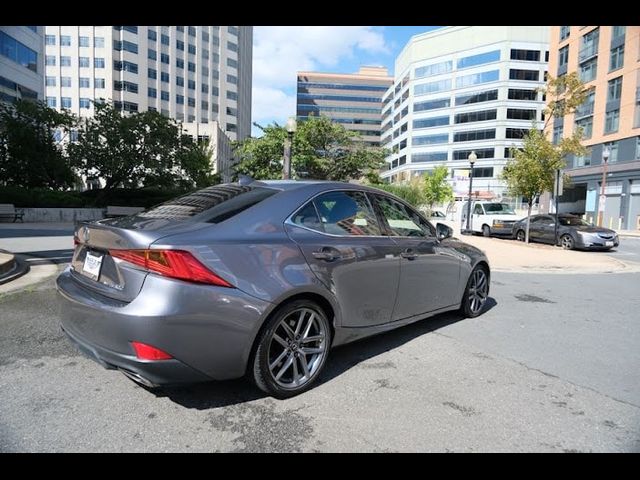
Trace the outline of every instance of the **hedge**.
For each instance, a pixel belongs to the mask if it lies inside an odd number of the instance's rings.
[[[58,191],[43,189],[29,189],[18,187],[0,187],[0,203],[9,204],[24,208],[102,208],[109,205],[120,206],[138,206],[147,208],[187,193],[183,190],[172,190],[156,188],[128,189],[115,189],[110,191],[96,190],[89,190],[84,192],[70,191]]]

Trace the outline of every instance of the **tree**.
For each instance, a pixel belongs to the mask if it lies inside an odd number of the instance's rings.
[[[74,166],[88,178],[101,178],[105,180],[105,192],[120,186],[129,187],[149,186],[164,187],[172,187],[178,184],[184,187],[191,187],[208,184],[212,169],[210,163],[211,153],[208,147],[200,146],[187,135],[183,134],[181,124],[155,111],[125,114],[115,109],[111,103],[95,103],[95,116],[85,119],[79,132],[78,141],[70,145],[68,150]]]
[[[454,199],[453,189],[450,183],[446,181],[448,174],[448,170],[446,166],[443,165],[435,167],[431,172],[426,173],[422,176],[423,190],[423,196],[424,202],[428,207],[429,212],[432,212],[434,204],[440,204],[451,201]]]
[[[74,183],[74,176],[63,149],[54,138],[54,132],[59,131],[67,135],[77,122],[75,116],[66,112],[59,112],[40,102],[20,100],[13,104],[0,103],[0,178],[2,183],[29,188],[44,188],[61,189],[69,187]]]
[[[344,128],[341,124],[332,122],[328,117],[309,117],[306,121],[298,123],[298,128],[294,135],[292,149],[292,168],[297,177],[329,180],[346,181],[359,178],[371,170],[377,170],[383,165],[385,154],[384,150],[378,147],[368,147],[356,140],[357,134]],[[248,175],[256,179],[282,178],[282,161],[284,141],[287,135],[285,128],[275,123],[266,127],[257,126],[265,133],[261,138],[249,138],[235,144],[235,149],[242,161],[235,167],[236,173]]]
[[[576,72],[556,78],[549,76],[546,87],[541,89],[546,95],[548,102],[547,107],[544,112],[546,120],[542,131],[538,129],[534,120],[531,129],[524,135],[522,148],[512,149],[513,159],[508,162],[503,171],[502,178],[506,181],[508,190],[513,195],[520,195],[526,197],[528,206],[526,228],[526,242],[529,243],[529,219],[534,200],[544,192],[552,190],[555,182],[556,170],[562,169],[566,164],[564,159],[567,154],[584,155],[585,149],[580,142],[582,138],[582,129],[576,129],[570,137],[564,138],[555,144],[545,136],[544,132],[552,119],[561,118],[568,114],[573,113],[586,99],[589,91],[580,80]]]
[[[418,182],[412,182],[404,184],[372,184],[373,187],[380,189],[397,196],[418,209],[424,202],[424,194],[422,185]]]

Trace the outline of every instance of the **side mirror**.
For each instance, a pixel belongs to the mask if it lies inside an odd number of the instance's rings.
[[[447,238],[449,238],[453,236],[453,229],[450,227],[441,223],[437,223],[436,226],[436,233],[438,240],[443,240]]]

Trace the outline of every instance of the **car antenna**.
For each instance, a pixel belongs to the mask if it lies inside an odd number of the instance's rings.
[[[254,182],[254,180],[251,176],[242,174],[240,174],[238,180],[238,184],[243,186],[248,185]]]

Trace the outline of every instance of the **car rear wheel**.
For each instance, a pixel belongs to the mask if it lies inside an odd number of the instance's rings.
[[[516,233],[516,239],[519,241],[524,242],[526,238],[526,234],[524,230],[518,230]]]
[[[490,237],[491,234],[491,230],[489,226],[487,225],[483,225],[482,230],[483,236],[486,237]]]
[[[566,250],[571,250],[574,248],[575,244],[573,239],[570,235],[566,234],[561,237],[560,242],[561,247]]]
[[[325,363],[328,355],[331,338],[330,324],[324,311],[314,302],[307,300],[297,300],[284,306],[269,319],[259,338],[253,362],[253,377],[256,384],[263,391],[277,398],[283,399],[297,395],[309,389],[317,378]]]
[[[486,269],[482,266],[476,266],[469,277],[465,290],[461,305],[461,311],[466,317],[471,318],[479,316],[483,311],[487,301],[489,292],[489,276]]]

